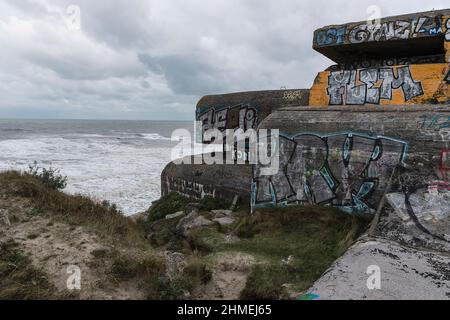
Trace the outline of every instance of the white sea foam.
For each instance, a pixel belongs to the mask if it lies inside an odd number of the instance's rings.
[[[161,134],[155,133],[143,133],[138,135],[144,139],[153,140],[159,140],[170,141],[171,139],[170,137],[166,137],[159,135]]]
[[[91,134],[89,135],[79,135],[75,138],[49,137],[39,137],[23,139],[12,139],[0,141],[0,170],[14,169],[25,170],[36,160],[40,166],[47,167],[51,166],[61,169],[61,173],[68,176],[68,186],[64,191],[71,194],[81,194],[90,196],[100,200],[107,200],[118,205],[123,212],[128,215],[146,210],[154,200],[158,199],[160,195],[160,174],[165,166],[170,160],[170,143],[149,146],[144,144],[134,143],[123,143],[115,137]],[[158,134],[145,134],[142,138],[152,140],[167,140]]]

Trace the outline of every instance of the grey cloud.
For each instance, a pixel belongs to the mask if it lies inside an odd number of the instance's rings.
[[[218,70],[212,65],[210,65],[206,62],[200,61],[195,57],[177,56],[153,57],[147,54],[139,54],[139,60],[149,68],[153,72],[164,75],[168,85],[175,94],[186,95],[201,95],[206,94],[209,92],[217,92],[221,90],[221,84],[217,82]]]
[[[61,117],[193,119],[195,102],[203,95],[248,90],[309,87],[318,72],[333,63],[311,49],[313,30],[324,25],[363,20],[368,16],[366,10],[369,5],[379,5],[384,16],[448,7],[448,0],[423,1],[419,0],[371,0],[349,1],[317,0],[210,0],[171,0],[0,0],[0,117],[19,116]],[[82,31],[70,32],[64,24],[65,9],[72,4],[81,7]]]

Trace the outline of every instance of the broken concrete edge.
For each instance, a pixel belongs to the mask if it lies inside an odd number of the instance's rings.
[[[333,264],[313,285],[306,293],[321,300],[385,300],[389,299],[406,300],[414,300],[431,299],[448,300],[450,296],[450,275],[448,267],[450,260],[447,254],[437,251],[409,246],[375,236],[364,235],[360,238],[339,258]]]
[[[301,105],[307,105],[309,96],[309,89],[280,89],[277,90],[246,91],[222,94],[216,94],[203,96],[197,103],[196,108],[196,113],[202,113],[207,109],[213,108],[218,109],[231,107],[242,104],[249,103],[253,103],[257,105],[265,105],[272,104],[274,105],[269,107],[276,109],[278,105],[282,106],[294,104]]]
[[[449,105],[437,104],[428,104],[406,105],[384,105],[366,104],[364,105],[357,105],[351,106],[347,105],[343,106],[332,106],[328,105],[316,106],[294,106],[284,107],[277,110],[281,112],[288,111],[286,112],[305,111],[323,111],[348,112],[416,112],[449,112]],[[260,127],[264,125],[261,123]]]
[[[421,12],[407,13],[407,14],[387,16],[380,19],[380,24],[400,20],[411,20],[416,18],[419,16],[425,16],[430,17],[443,16],[450,15],[450,9],[441,9],[439,10],[433,10]],[[346,23],[338,24],[332,24],[324,26],[315,30],[314,33],[315,33],[321,30],[326,30],[332,28],[337,28],[347,26],[351,26],[363,24],[367,23],[368,20],[362,20],[356,21]]]

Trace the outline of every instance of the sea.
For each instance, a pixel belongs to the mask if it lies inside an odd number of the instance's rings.
[[[13,169],[26,172],[35,161],[39,167],[59,169],[62,175],[67,176],[68,180],[67,186],[63,191],[70,194],[80,194],[88,196],[98,201],[106,200],[117,205],[126,216],[144,211],[150,207],[151,203],[159,198],[161,186],[160,175],[166,164],[171,161],[171,149],[180,142],[170,140],[175,129],[186,129],[193,133],[195,123],[187,121],[147,121],[103,120],[0,120],[0,171]]]

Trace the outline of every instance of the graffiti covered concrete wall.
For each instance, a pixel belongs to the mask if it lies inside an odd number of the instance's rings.
[[[263,91],[245,92],[230,94],[205,96],[198,102],[196,110],[196,120],[202,122],[202,131],[204,132],[209,129],[218,129],[221,131],[228,129],[243,129],[244,131],[250,129],[256,129],[260,122],[271,113],[279,108],[294,105],[308,105],[309,90],[299,90],[281,90]]]
[[[314,106],[339,105],[362,105],[366,104],[389,105],[402,105],[448,103],[450,94],[447,79],[450,68],[450,10],[442,10],[385,18],[377,22],[359,22],[336,26],[329,26],[316,30],[314,34],[313,48],[339,64],[318,74],[311,89],[309,105]]]
[[[280,155],[280,169],[277,175],[270,176],[259,176],[260,167],[256,166],[255,179],[253,183],[253,207],[273,205],[279,205],[283,206],[303,204],[335,205],[347,212],[372,212],[376,211],[378,197],[371,197],[375,191],[385,189],[393,169],[398,165],[404,165],[407,155],[408,144],[404,141],[382,136],[353,132],[343,132],[326,134],[308,133],[300,133],[293,135],[283,134],[280,139],[279,151]]]
[[[386,106],[328,107],[311,109],[302,107],[283,108],[272,114],[261,124],[260,128],[279,128],[283,131],[278,148],[280,155],[280,168],[277,174],[270,176],[263,176],[259,174],[263,166],[255,165],[253,173],[252,196],[252,207],[283,206],[306,204],[332,205],[350,213],[374,213],[377,209],[384,192],[395,169],[402,168],[407,176],[412,172],[414,176],[418,177],[425,189],[435,189],[442,193],[448,189],[449,140],[450,132],[449,120],[450,112],[445,106],[417,105],[400,107]],[[410,187],[419,185],[414,182]]]
[[[252,175],[252,169],[251,165],[224,165],[189,164],[177,165],[173,163],[169,163],[163,171],[161,175],[162,196],[174,192],[191,198],[200,199],[207,197],[222,199],[231,203],[237,195],[241,203],[249,204],[250,198],[250,191]],[[190,161],[184,161],[187,163],[196,163],[193,157],[188,157]]]
[[[365,22],[351,23],[338,26],[330,26],[319,29],[314,32],[313,47],[316,49],[323,47],[337,45],[345,45],[366,43],[382,41],[392,41],[436,37],[443,36],[446,40],[450,39],[450,33],[449,10],[435,11],[384,18],[378,23],[370,21],[372,23]]]
[[[362,105],[366,104],[395,105],[434,103],[444,103],[448,101],[449,97],[442,86],[447,85],[445,78],[449,68],[447,64],[415,64],[409,65],[350,70],[328,71],[319,73],[311,89],[310,106],[343,105]]]

